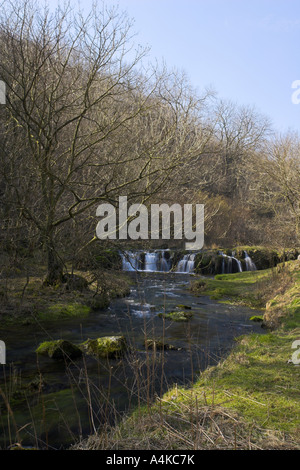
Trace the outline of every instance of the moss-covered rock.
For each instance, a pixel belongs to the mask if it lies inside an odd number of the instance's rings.
[[[222,248],[214,249],[205,249],[198,253],[195,258],[195,274],[209,275],[222,274],[223,265],[227,273],[227,267],[228,259],[222,256],[221,252],[228,256],[233,256],[242,263],[243,272],[247,270],[245,259],[246,254],[251,257],[252,262],[253,262],[258,270],[262,270],[277,266],[277,264],[284,261],[295,260],[299,253],[299,249],[292,249],[283,251],[279,251],[270,247],[258,246],[238,246],[231,249]],[[233,261],[230,272],[239,272],[238,262]]]
[[[145,347],[148,349],[164,350],[177,350],[179,349],[174,346],[159,340],[152,339],[149,339],[145,340]]]
[[[262,270],[274,267],[282,260],[282,254],[278,251],[272,248],[260,246],[239,246],[234,249],[237,258],[241,260],[243,265],[243,270],[245,270],[245,265],[243,261],[245,257],[245,252],[250,256],[252,261],[254,262],[257,269]]]
[[[195,258],[195,274],[209,275],[220,274],[222,273],[222,269],[224,258],[220,253],[220,249],[212,249],[206,250],[197,254]],[[221,249],[226,254],[230,252],[231,255],[230,250]]]
[[[40,344],[36,351],[37,354],[49,357],[56,360],[71,359],[75,359],[82,356],[82,352],[80,348],[72,343],[66,340],[56,340],[52,341],[46,341]]]
[[[180,310],[179,311],[169,312],[171,313],[163,314],[164,313],[159,314],[160,317],[176,322],[186,322],[192,318],[193,314],[192,312]]]
[[[59,320],[64,318],[79,317],[86,317],[91,312],[91,308],[88,304],[88,298],[86,304],[79,302],[71,301],[73,302],[58,302],[47,305],[44,309],[40,308],[40,309],[37,313],[38,318],[41,320]]]
[[[256,316],[258,315],[250,317],[250,321],[257,322],[263,322],[263,316]]]
[[[114,358],[122,356],[126,351],[128,349],[126,340],[124,336],[107,336],[94,339],[89,339],[83,343],[81,345],[82,350],[87,354],[99,357],[106,358]]]

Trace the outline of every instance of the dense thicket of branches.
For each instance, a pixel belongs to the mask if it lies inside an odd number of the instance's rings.
[[[141,67],[146,50],[132,48],[131,25],[126,16],[114,9],[94,8],[86,17],[68,7],[58,9],[53,15],[30,0],[15,2],[4,0],[0,20],[0,79],[6,83],[7,103],[0,107],[0,183],[2,241],[7,249],[12,247],[43,248],[47,256],[48,266],[47,282],[52,283],[62,278],[65,255],[71,245],[73,253],[94,236],[96,207],[101,202],[117,203],[118,195],[127,195],[130,202],[149,202],[206,203],[206,242],[219,244],[256,243],[299,244],[300,198],[300,143],[298,135],[274,136],[268,120],[252,109],[221,101],[209,93],[197,96],[184,75],[158,67],[146,70]]]

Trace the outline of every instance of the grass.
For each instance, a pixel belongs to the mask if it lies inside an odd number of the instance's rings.
[[[249,272],[245,272],[233,274],[216,275],[214,279],[209,279],[197,281],[192,285],[192,291],[201,295],[205,294],[216,300],[221,300],[224,302],[234,303],[245,304],[254,308],[263,308],[263,303],[261,293],[261,289],[257,286],[269,281],[271,274],[269,268],[268,270]]]
[[[216,366],[205,371],[194,385],[188,389],[174,387],[152,406],[150,412],[145,407],[138,410],[118,426],[112,429],[105,442],[102,435],[92,436],[86,441],[80,443],[77,448],[99,449],[103,448],[132,449],[294,449],[300,449],[299,431],[300,427],[299,399],[300,391],[300,369],[287,362],[291,357],[291,345],[294,339],[300,337],[300,329],[286,335],[270,333],[264,335],[252,335],[240,338],[237,346],[227,359]]]
[[[38,316],[39,320],[46,320],[50,318],[53,320],[57,320],[63,318],[71,318],[80,317],[80,318],[88,316],[92,309],[87,305],[81,303],[77,303],[73,302],[65,303],[58,302],[53,304],[48,307],[43,311],[38,312]]]
[[[191,290],[197,295],[208,295],[212,298],[226,303],[235,304],[246,305],[252,308],[259,309],[265,309],[267,301],[274,296],[281,295],[286,291],[288,286],[293,283],[293,275],[290,271],[290,269],[294,270],[294,262],[285,263],[286,269],[275,268],[251,272],[246,272],[231,274],[216,275],[213,279],[201,279],[192,283]]]
[[[275,431],[288,432],[296,436],[300,428],[299,398],[300,394],[300,369],[289,362],[292,355],[291,345],[294,340],[300,337],[300,327],[292,333],[287,334],[277,333],[269,333],[265,335],[252,335],[239,339],[238,345],[226,360],[217,367],[207,371],[195,386],[197,390],[205,389],[207,400],[211,402],[213,398],[216,403],[226,403],[226,407],[236,411],[250,422],[255,423],[261,427]]]
[[[70,318],[85,318],[93,311],[107,308],[111,300],[116,297],[121,297],[129,293],[131,281],[127,276],[122,273],[110,271],[102,271],[98,276],[96,272],[82,271],[74,271],[75,278],[83,280],[87,287],[70,289],[67,284],[52,286],[44,286],[43,279],[47,270],[40,266],[38,275],[25,276],[23,271],[8,278],[0,279],[0,324],[2,328],[18,326],[32,323],[36,321],[44,322]]]

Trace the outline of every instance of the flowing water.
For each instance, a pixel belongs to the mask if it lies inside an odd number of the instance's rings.
[[[175,383],[188,385],[191,381],[195,381],[200,371],[217,362],[230,350],[237,336],[254,331],[261,332],[261,327],[248,319],[257,312],[247,308],[219,303],[205,296],[198,297],[189,292],[190,275],[177,273],[144,273],[132,272],[132,288],[129,297],[113,301],[107,310],[92,313],[88,318],[67,320],[42,326],[38,324],[25,326],[13,330],[1,331],[1,338],[6,342],[8,363],[0,372],[0,385],[11,398],[12,411],[18,427],[26,426],[21,432],[23,444],[57,448],[70,445],[81,435],[86,436],[107,421],[118,420],[121,413],[152,397],[156,393],[160,394]],[[39,343],[46,340],[63,338],[78,344],[86,339],[123,334],[131,348],[130,353],[122,360],[98,360],[87,356],[68,365],[42,357],[37,358],[35,350]],[[0,406],[0,446],[7,447],[15,438],[15,431],[12,419],[8,427],[5,405]],[[176,323],[162,318],[159,314],[185,308],[194,313],[192,319],[185,323]],[[171,345],[176,349],[156,352],[145,348],[145,338],[155,338]],[[39,376],[43,376],[43,386],[39,391]],[[23,387],[21,396],[17,388],[21,380]],[[147,268],[153,267],[153,261],[149,256]]]
[[[138,252],[126,251],[120,254],[122,261],[122,270],[127,271],[152,272],[164,272],[193,273],[195,269],[195,260],[198,253],[197,252],[187,253],[183,255],[182,259],[175,263],[172,258],[169,250],[155,250],[153,251],[136,251]],[[224,274],[242,272],[243,268],[242,262],[234,256],[235,252],[230,255],[224,254],[221,250],[218,254],[223,257],[221,273]],[[247,271],[254,271],[257,269],[255,264],[246,251],[243,252],[244,265]]]

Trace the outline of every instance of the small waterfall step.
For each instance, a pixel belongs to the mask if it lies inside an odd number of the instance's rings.
[[[153,272],[168,272],[171,270],[172,266],[170,258],[169,250],[155,250],[157,251],[149,252],[139,251],[137,252],[127,251],[120,253],[122,260],[122,267],[123,271],[130,271]]]
[[[241,261],[234,256],[235,252],[232,253],[232,255],[227,255],[221,251],[218,253],[223,257],[222,266],[222,274],[226,274],[238,272],[243,272],[243,266]],[[247,271],[253,271],[257,270],[255,263],[253,262],[251,258],[245,250],[243,251],[246,270]]]
[[[194,272],[194,268],[196,252],[192,254],[185,254],[182,260],[180,260],[177,266],[177,272],[184,273],[190,273]]]
[[[242,272],[243,270],[241,261],[232,255],[228,255],[224,254],[221,250],[220,255],[223,256],[222,269],[222,274],[226,274],[235,272]],[[237,271],[236,270],[237,267]]]
[[[156,250],[154,251],[141,251],[135,252],[131,251],[127,251],[120,253],[122,260],[122,267],[123,271],[155,272],[170,272],[174,267],[174,272],[181,273],[193,273],[195,266],[195,257],[197,253],[193,253],[185,254],[181,260],[178,263],[176,269],[173,265],[169,250]]]
[[[244,251],[244,257],[246,265],[246,270],[249,271],[253,271],[257,270],[255,263],[253,262],[251,258],[245,250]]]
[[[155,250],[151,251],[126,251],[120,254],[122,258],[122,271],[159,272],[170,272],[191,274],[195,272],[195,260],[198,252],[188,253],[184,254],[180,260],[175,264],[174,259],[171,255],[169,250]],[[224,274],[243,272],[243,266],[246,271],[253,271],[257,270],[256,266],[247,252],[248,251],[243,250],[243,260],[237,258],[234,251],[229,255],[220,250],[218,254],[222,256],[222,265],[217,268],[217,272]]]

